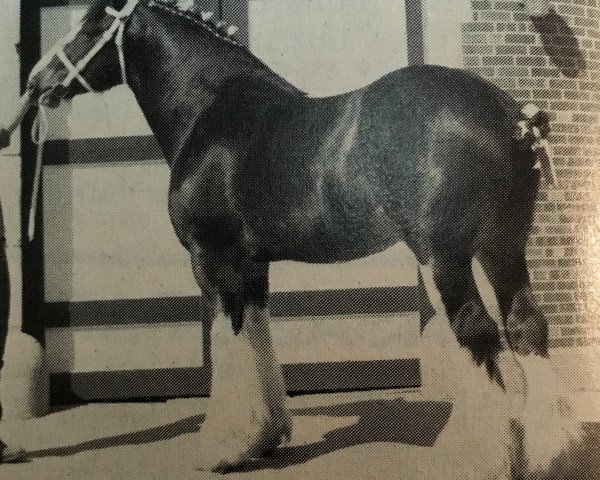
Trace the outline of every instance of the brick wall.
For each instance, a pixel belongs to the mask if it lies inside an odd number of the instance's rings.
[[[600,177],[599,173],[600,141],[600,2],[596,0],[561,0],[552,2],[554,13],[542,18],[530,18],[526,12],[523,1],[505,1],[483,0],[472,2],[474,20],[463,25],[463,42],[465,65],[514,95],[519,100],[532,102],[551,113],[553,131],[550,140],[558,178],[558,187],[554,189],[544,188],[539,195],[535,223],[527,252],[529,266],[537,298],[550,322],[551,346],[575,346],[600,343],[600,300],[592,293],[600,289],[600,224]]]

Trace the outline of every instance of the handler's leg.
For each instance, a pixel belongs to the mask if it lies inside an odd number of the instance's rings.
[[[4,354],[8,332],[10,300],[10,288],[8,264],[6,252],[6,242],[4,234],[4,225],[1,206],[0,207],[0,377],[4,363]],[[24,451],[19,447],[7,446],[0,438],[0,463],[7,463],[21,460],[24,455]],[[0,404],[0,420],[2,417],[2,407]]]
[[[1,206],[0,209],[0,290],[0,376],[4,362],[4,355],[8,331],[9,319],[10,297],[10,289],[8,265],[6,250],[6,240],[4,236],[4,230]],[[2,407],[0,404],[0,420],[2,417]]]

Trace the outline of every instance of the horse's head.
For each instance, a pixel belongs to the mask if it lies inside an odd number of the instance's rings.
[[[39,61],[30,74],[27,87],[34,101],[40,98],[46,106],[56,107],[62,99],[67,99],[89,90],[104,91],[122,82],[123,76],[118,42],[128,16],[138,2],[129,0],[96,0],[76,27],[64,37]],[[120,18],[119,11],[124,15]]]

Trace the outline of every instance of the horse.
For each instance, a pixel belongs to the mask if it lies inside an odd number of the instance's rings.
[[[41,60],[30,75],[27,87],[31,99],[50,107],[89,90],[101,92],[125,81],[131,88],[170,166],[168,210],[177,238],[188,251],[194,277],[210,305],[213,373],[211,400],[201,430],[201,468],[223,473],[275,449],[291,437],[292,421],[285,404],[285,387],[269,334],[269,263],[282,260],[316,263],[344,262],[374,254],[403,241],[416,256],[428,294],[441,297],[444,313],[460,346],[468,350],[475,365],[484,367],[490,383],[505,386],[499,355],[506,352],[548,363],[548,323],[535,301],[526,264],[525,250],[541,180],[536,144],[549,136],[549,116],[533,106],[525,108],[500,89],[468,71],[425,65],[399,69],[358,90],[326,98],[312,98],[278,75],[236,41],[231,29],[190,3],[167,0],[95,0],[78,27]],[[471,266],[475,258],[481,265],[496,295],[503,333],[481,298]]]

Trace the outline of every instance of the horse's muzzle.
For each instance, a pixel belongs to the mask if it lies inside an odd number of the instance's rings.
[[[63,97],[55,94],[53,91],[52,93],[43,95],[40,98],[40,103],[44,106],[50,108],[57,108],[61,103]]]

